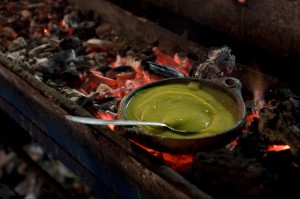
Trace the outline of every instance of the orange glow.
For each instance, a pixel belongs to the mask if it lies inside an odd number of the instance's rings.
[[[116,119],[115,116],[109,113],[103,113],[99,111],[96,113],[99,114],[95,117],[97,117],[104,120],[112,120]],[[115,129],[115,125],[107,125],[110,129],[114,131]]]
[[[232,150],[237,146],[238,142],[237,138],[236,140],[235,138],[232,142],[227,145],[226,144],[226,148],[229,150]]]
[[[247,125],[254,121],[255,118],[259,118],[259,115],[257,111],[256,110],[252,110],[252,111],[250,114],[249,112],[246,120],[246,128],[247,126]]]
[[[165,163],[173,169],[177,171],[185,171],[191,168],[191,164],[195,158],[195,155],[193,154],[184,154],[176,155],[168,153],[162,153],[163,158],[165,161]]]
[[[246,120],[245,126],[244,129],[245,131],[249,130],[249,127],[251,124],[255,119],[255,118],[259,118],[260,116],[259,117],[259,112],[255,110],[257,109],[252,109],[252,112],[248,112],[248,114]]]
[[[141,147],[154,156],[164,160],[165,164],[176,171],[186,171],[189,169],[190,169],[192,163],[195,158],[195,155],[193,154],[174,154],[162,152],[148,148],[132,140],[131,140],[132,142]]]
[[[43,31],[45,35],[49,35],[50,34],[48,30],[45,28]]]
[[[269,152],[274,151],[274,152],[278,152],[286,150],[288,150],[291,148],[287,145],[270,145],[267,147],[267,151]],[[268,153],[266,153],[262,156],[265,157],[266,157]]]
[[[176,63],[184,68],[184,72],[182,72],[186,75],[188,75],[188,74],[192,68],[192,67],[194,63],[192,60],[186,57],[182,59],[178,54],[177,52],[174,56],[174,60]]]
[[[157,48],[154,48],[153,51],[156,56],[156,63],[160,64],[164,64],[169,66],[172,67],[180,72],[181,72],[186,75],[188,74],[191,67],[190,65],[185,66],[181,64],[185,63],[181,61],[177,54],[174,55],[174,58],[169,55],[162,52]],[[189,63],[188,61],[187,63]]]
[[[115,63],[114,61],[111,65],[112,68],[116,68],[116,67],[124,65],[128,65],[134,68],[134,69],[138,67],[139,67],[140,63],[141,63],[140,60],[137,60],[132,57],[129,56],[125,57],[121,57],[121,55],[117,55],[116,58]]]
[[[291,148],[287,145],[271,145],[267,147],[268,152],[269,151],[273,151],[277,152],[290,149]]]

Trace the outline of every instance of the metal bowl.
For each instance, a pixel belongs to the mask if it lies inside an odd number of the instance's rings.
[[[186,84],[193,82],[197,82],[211,88],[222,92],[232,98],[238,110],[237,121],[232,127],[224,131],[205,136],[184,136],[186,135],[171,137],[150,132],[141,127],[134,126],[130,127],[119,127],[117,130],[118,133],[146,147],[164,152],[177,153],[191,153],[199,151],[208,150],[223,146],[229,143],[241,133],[244,127],[246,120],[246,110],[241,93],[242,85],[238,79],[230,77],[223,78],[211,80],[191,78],[169,78],[146,84],[133,90],[124,97],[121,102],[118,114],[118,119],[130,119],[126,114],[126,110],[130,101],[135,95],[148,88],[169,84],[179,83]]]

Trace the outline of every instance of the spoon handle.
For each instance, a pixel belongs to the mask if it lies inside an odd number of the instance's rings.
[[[166,127],[166,125],[162,123],[156,122],[141,121],[125,120],[104,120],[96,118],[83,117],[77,116],[67,115],[65,116],[68,120],[80,123],[95,125],[110,125],[108,124],[117,125],[126,125],[124,126],[130,125],[128,126],[135,125],[140,125],[155,126],[159,126]]]

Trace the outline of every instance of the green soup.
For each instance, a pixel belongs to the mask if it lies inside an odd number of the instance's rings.
[[[174,128],[198,132],[194,134],[179,135],[169,130],[163,128],[146,126],[140,127],[152,133],[172,137],[202,137],[222,132],[234,126],[239,121],[239,110],[234,100],[227,94],[218,89],[212,88],[208,86],[204,85],[199,82],[192,82],[190,83],[176,83],[161,85],[144,89],[136,93],[130,100],[127,105],[125,112],[127,119],[137,120],[162,122]]]

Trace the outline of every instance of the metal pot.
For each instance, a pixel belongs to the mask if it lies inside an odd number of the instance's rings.
[[[246,120],[246,110],[241,93],[242,85],[238,79],[230,77],[211,80],[190,78],[169,78],[146,84],[133,90],[124,97],[121,102],[118,114],[118,119],[124,120],[129,119],[126,114],[126,110],[131,99],[138,93],[148,88],[160,86],[166,84],[178,83],[187,84],[191,82],[198,82],[213,89],[216,89],[224,93],[234,100],[235,103],[238,110],[238,121],[230,128],[224,131],[216,133],[212,135],[195,137],[186,136],[174,137],[165,136],[147,131],[143,128],[135,126],[129,127],[118,127],[117,132],[130,139],[146,147],[164,152],[177,153],[191,153],[203,150],[210,150],[227,144],[239,135],[244,127]]]

